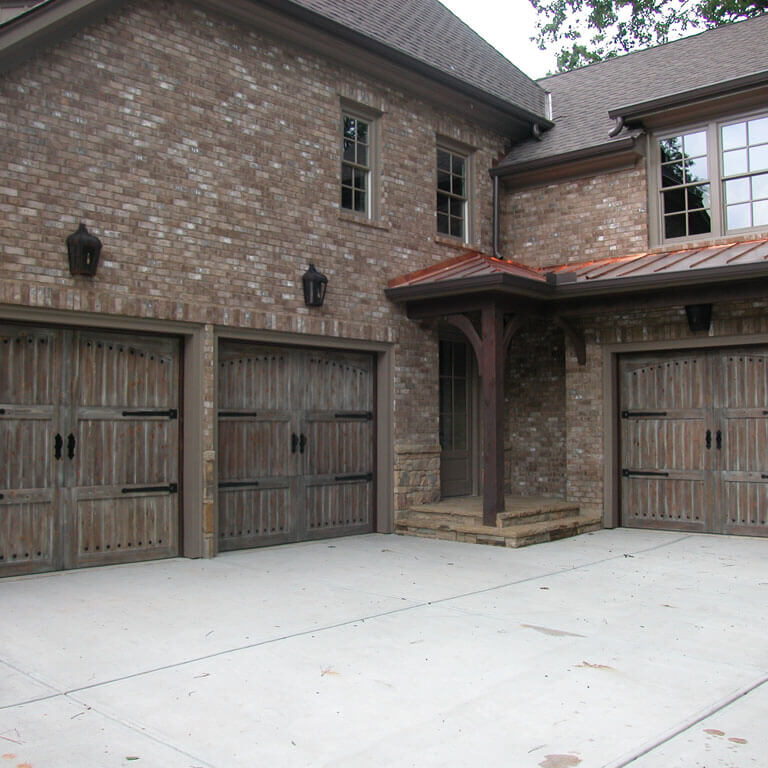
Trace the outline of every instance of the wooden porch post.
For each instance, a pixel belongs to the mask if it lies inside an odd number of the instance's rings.
[[[495,526],[497,514],[504,511],[504,461],[503,446],[504,360],[505,354],[503,314],[496,302],[490,302],[482,308],[481,317],[482,336],[481,341],[480,370],[482,381],[484,478],[483,499],[483,525]]]

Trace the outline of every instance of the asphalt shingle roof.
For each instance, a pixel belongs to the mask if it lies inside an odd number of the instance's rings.
[[[768,70],[768,13],[756,18],[728,25],[660,46],[632,53],[565,73],[538,80],[541,86],[551,92],[554,128],[544,133],[542,141],[529,141],[513,148],[501,165],[513,165],[546,158],[607,143],[614,123],[608,116],[609,110],[662,98],[750,75]],[[613,141],[619,141],[627,136],[625,131]]]
[[[290,4],[312,11],[419,61],[502,100],[541,117],[545,115],[545,91],[437,0],[291,0]]]

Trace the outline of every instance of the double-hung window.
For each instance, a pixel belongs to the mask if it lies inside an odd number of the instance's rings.
[[[341,210],[352,211],[370,218],[372,214],[371,187],[372,175],[372,142],[373,134],[371,121],[346,112],[342,116],[342,154],[341,177]]]
[[[735,120],[715,121],[692,129],[656,135],[654,140],[656,207],[659,224],[659,238],[662,242],[708,235],[720,236],[751,229],[768,227],[768,115],[757,115]]]
[[[468,156],[452,149],[437,146],[437,202],[436,206],[437,220],[437,233],[459,238],[463,241],[468,241]]]

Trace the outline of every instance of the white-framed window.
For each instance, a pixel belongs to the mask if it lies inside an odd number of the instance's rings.
[[[379,115],[371,110],[342,103],[341,122],[341,165],[340,188],[340,211],[369,219],[377,218],[378,212],[378,153]]]
[[[465,242],[469,241],[469,154],[450,147],[438,145],[436,149],[436,203],[437,233],[457,238]]]
[[[768,113],[712,121],[680,130],[656,133],[651,139],[651,177],[652,211],[656,212],[658,242],[665,242],[719,236],[761,228],[768,228]]]

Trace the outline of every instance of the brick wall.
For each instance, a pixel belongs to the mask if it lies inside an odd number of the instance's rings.
[[[512,339],[505,364],[505,492],[520,496],[543,496],[565,498],[566,488],[565,358],[563,332],[544,320],[535,320],[523,328]]]
[[[437,342],[433,333],[406,319],[382,294],[389,278],[456,256],[458,249],[435,239],[434,175],[436,135],[443,135],[477,148],[474,166],[475,213],[480,247],[490,244],[492,192],[487,170],[503,148],[504,139],[407,94],[182,2],[139,0],[3,76],[0,88],[0,303],[244,328],[265,329],[395,343],[394,431],[397,444],[435,446],[437,435]],[[344,98],[381,112],[381,218],[363,223],[339,211],[340,100]],[[64,241],[81,220],[104,242],[99,272],[93,280],[69,276]],[[308,311],[301,297],[301,276],[311,260],[330,279],[325,307]],[[411,467],[398,503],[435,493],[435,474],[429,461],[424,467]],[[213,466],[212,429],[207,429],[205,465]]]
[[[646,173],[643,165],[631,169],[502,193],[501,232],[503,257],[537,267],[578,262],[645,251],[648,246]]]

